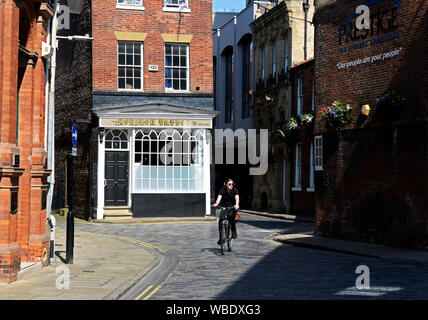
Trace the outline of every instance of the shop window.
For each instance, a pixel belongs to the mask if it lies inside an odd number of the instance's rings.
[[[199,130],[182,129],[184,130],[171,129],[155,130],[145,129],[136,131],[134,141],[135,145],[134,152],[134,181],[133,185],[135,193],[166,192],[164,193],[185,192],[203,192],[203,183],[204,179],[203,170],[203,160],[204,144],[203,133]]]
[[[314,154],[315,156],[315,169],[316,171],[323,170],[323,145],[322,136],[315,136],[314,140],[315,142]]]
[[[302,164],[301,162],[302,158],[302,145],[301,143],[297,143],[295,149],[295,184],[292,190],[295,191],[301,191],[301,176],[302,170],[301,172]]]
[[[181,91],[189,91],[189,53],[188,55],[189,47],[187,44],[165,44],[165,86],[166,90]]]
[[[129,42],[120,41],[118,44],[118,88],[121,90],[142,90],[143,79],[142,56],[143,46],[141,42]]]
[[[105,149],[108,150],[128,150],[128,136],[126,131],[122,130],[108,130],[105,135]]]

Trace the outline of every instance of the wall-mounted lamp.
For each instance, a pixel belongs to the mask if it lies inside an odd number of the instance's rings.
[[[370,113],[370,107],[367,103],[367,105],[363,105],[361,109],[361,113],[366,116],[368,116]]]

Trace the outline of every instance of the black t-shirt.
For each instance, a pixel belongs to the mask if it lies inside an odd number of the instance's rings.
[[[239,195],[238,189],[234,187],[230,192],[228,192],[226,187],[224,187],[219,191],[219,195],[223,196],[222,197],[219,205],[224,207],[233,206],[236,204],[235,196],[238,195]]]

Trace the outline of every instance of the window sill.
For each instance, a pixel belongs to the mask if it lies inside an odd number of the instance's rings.
[[[309,192],[314,192],[315,191],[314,187],[310,187],[309,189],[308,187],[306,191]]]
[[[191,11],[191,9],[187,8],[185,8],[182,10],[179,9],[179,7],[171,7],[165,6],[164,8],[163,6],[163,11],[166,12],[175,12],[190,13]]]
[[[123,5],[117,4],[116,7],[116,9],[129,10],[144,11],[145,9],[145,7],[143,6],[137,6],[127,5]]]
[[[301,187],[294,187],[293,186],[292,191],[301,191]]]
[[[177,90],[165,88],[165,92],[168,93],[191,93],[191,91],[187,90]]]
[[[139,93],[140,92],[144,92],[144,90],[142,89],[118,89],[119,92],[135,92]]]

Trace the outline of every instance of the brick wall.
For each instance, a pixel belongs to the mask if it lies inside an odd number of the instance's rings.
[[[92,0],[93,10],[93,28],[94,44],[93,75],[94,91],[117,91],[117,41],[114,32],[138,32],[147,33],[143,48],[144,83],[143,87],[145,92],[165,92],[164,43],[160,33],[175,34],[193,34],[189,47],[190,79],[190,92],[196,92],[196,87],[200,87],[199,93],[213,93],[212,64],[212,41],[211,37],[212,23],[212,0],[189,1],[190,13],[182,13],[182,17],[179,21],[177,12],[163,12],[163,0],[144,0],[144,11],[138,10],[128,10],[116,9],[116,0]],[[159,65],[159,72],[148,72],[148,65]]]
[[[53,205],[56,210],[60,202],[64,208],[66,204],[66,185],[67,181],[66,170],[66,158],[72,151],[71,134],[71,119],[81,119],[96,122],[91,112],[92,106],[92,44],[87,41],[79,41],[59,40],[59,48],[57,54],[56,89],[55,96],[55,139],[56,149],[55,156],[56,178],[55,193],[53,199]],[[90,165],[93,154],[91,141],[93,124],[77,123],[78,137],[77,155],[74,159],[74,193],[73,200],[74,212],[76,216],[85,219],[89,219],[91,207],[92,173]],[[81,15],[71,15],[70,30],[60,30],[59,35],[79,35],[92,34],[91,17],[91,5],[89,0],[83,0]]]
[[[428,3],[422,0],[402,0],[399,12],[394,1],[384,0],[370,7],[371,14],[384,13],[383,29],[391,28],[390,33],[399,32],[399,37],[381,43],[371,44],[370,40],[389,33],[385,30],[379,29],[375,18],[373,36],[370,30],[366,39],[349,39],[348,45],[357,44],[369,39],[367,45],[342,53],[338,50],[346,45],[346,36],[342,36],[342,46],[338,38],[340,27],[361,3],[355,0],[345,4],[338,1],[319,7],[314,19],[316,28],[315,49],[316,108],[339,100],[352,106],[351,121],[343,131],[326,130],[324,121],[318,116],[315,122],[315,134],[323,134],[323,171],[316,171],[315,204],[316,232],[327,236],[383,243],[397,246],[422,248],[428,246],[428,179],[427,154],[428,138],[427,114],[428,108],[428,74],[422,70],[428,70],[428,47],[427,43]],[[381,113],[376,107],[376,100],[382,97],[386,90],[397,89],[409,102],[395,117],[391,112]],[[338,69],[337,64],[375,56],[401,48],[399,55],[392,58],[359,64],[354,67]],[[369,117],[360,115],[363,104],[370,104],[371,110]],[[391,14],[397,17],[391,22]],[[356,35],[364,35],[364,30]]]

